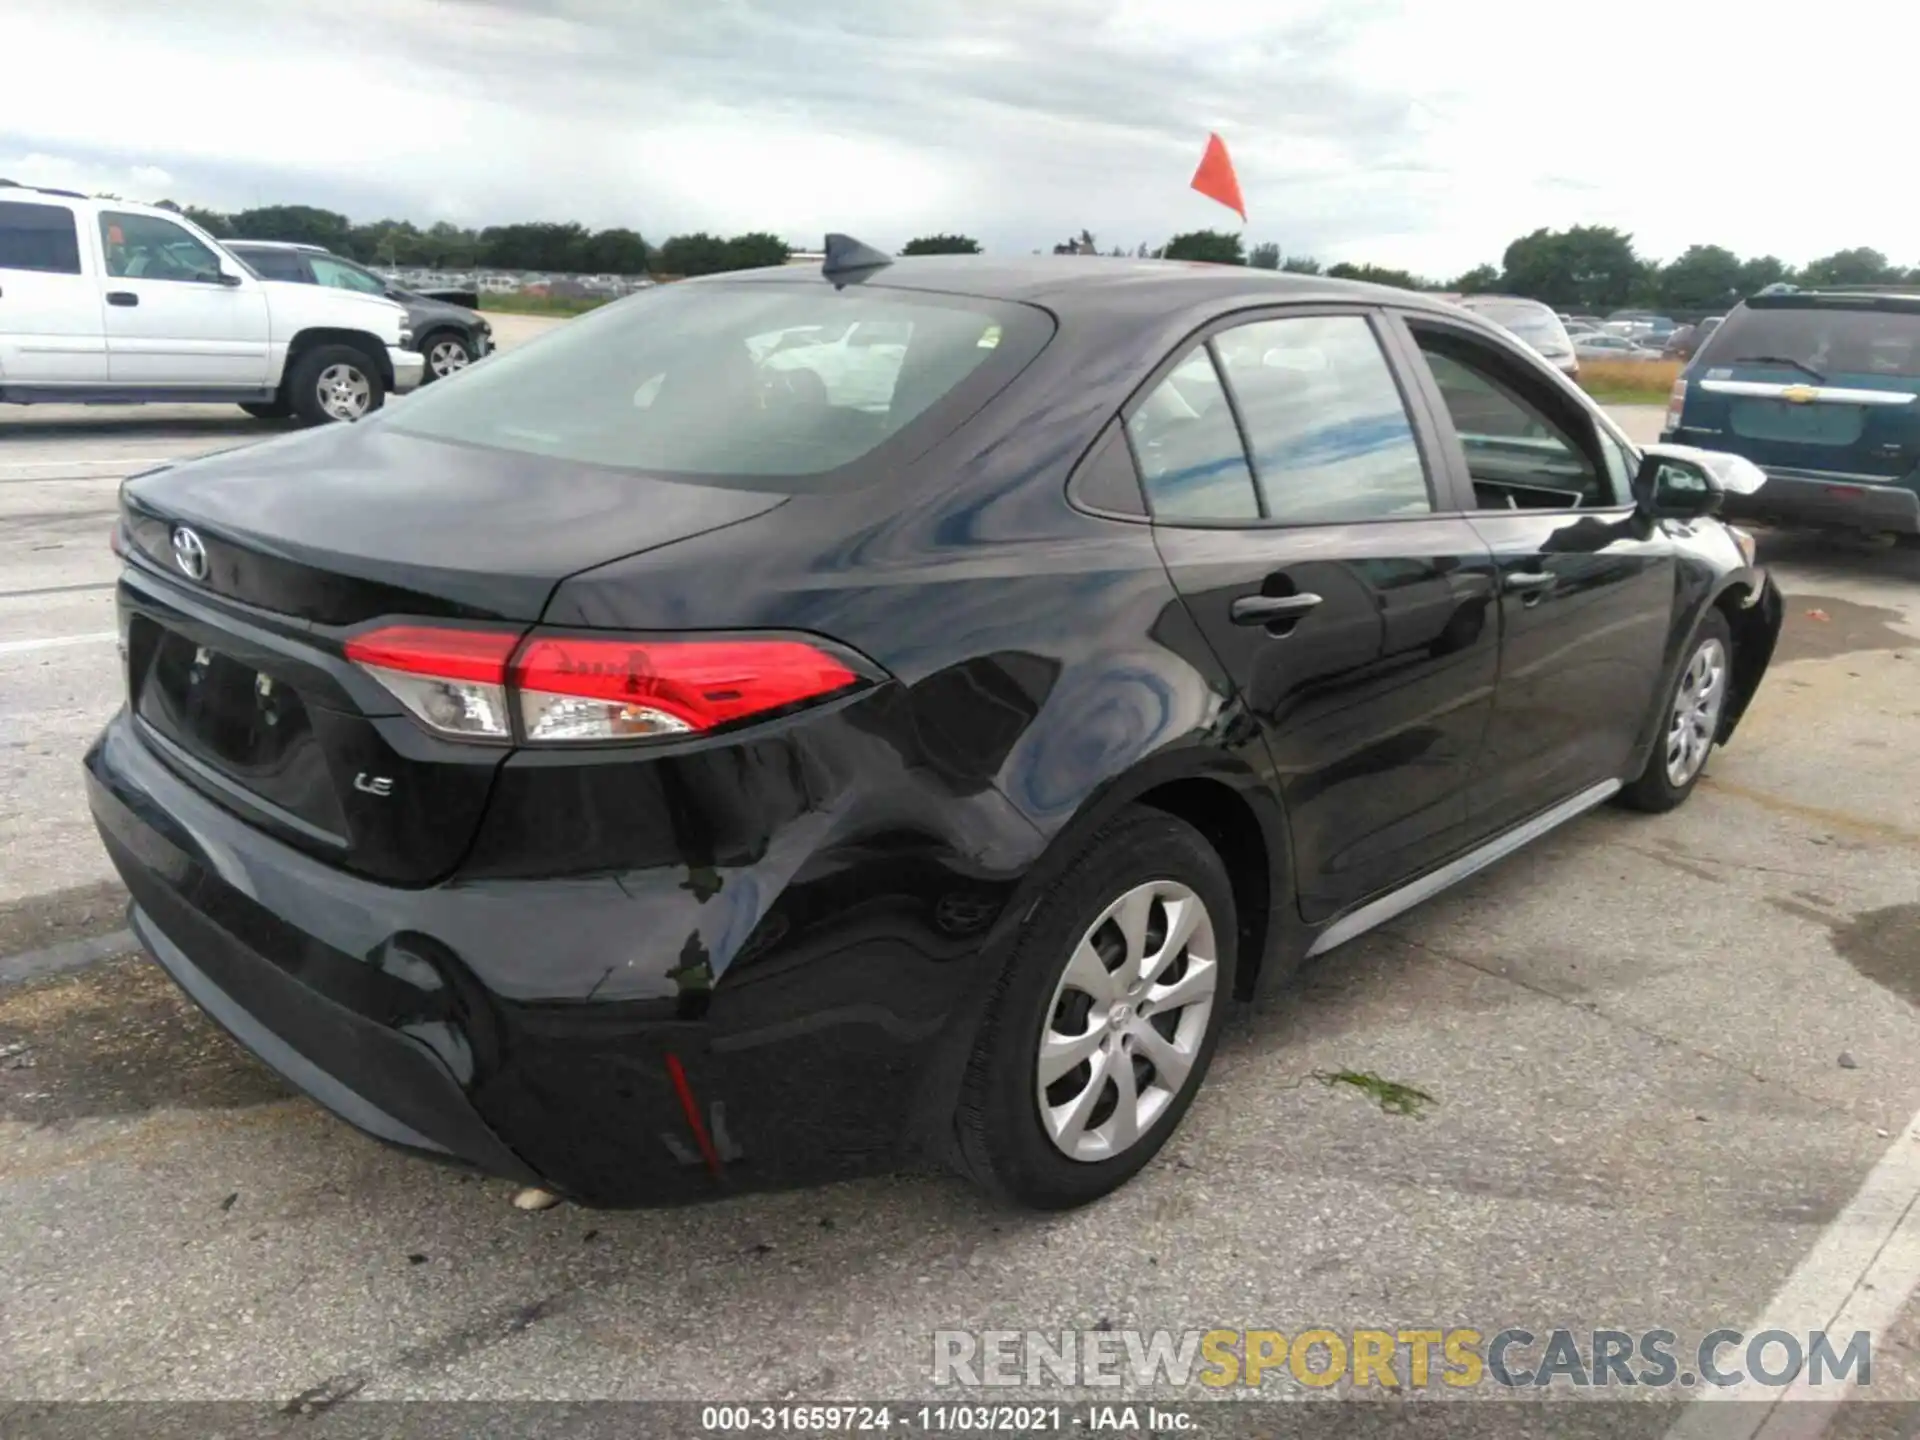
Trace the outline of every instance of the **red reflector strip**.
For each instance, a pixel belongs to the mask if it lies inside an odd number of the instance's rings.
[[[526,642],[513,663],[511,681],[520,690],[647,708],[674,716],[696,732],[834,693],[856,683],[859,677],[840,660],[799,640],[653,641],[535,635]]]
[[[519,641],[518,631],[474,631],[424,626],[387,626],[349,640],[344,646],[346,657],[359,664],[445,679],[504,685],[507,662]]]
[[[699,1151],[710,1172],[716,1177],[721,1174],[722,1162],[702,1118],[690,1084],[679,1058],[670,1052],[665,1055],[666,1068]]]

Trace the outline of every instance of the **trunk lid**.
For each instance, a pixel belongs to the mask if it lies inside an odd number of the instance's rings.
[[[785,495],[678,482],[395,434],[364,423],[296,435],[136,477],[122,488],[130,560],[119,587],[130,707],[143,738],[185,779],[252,824],[334,865],[394,883],[428,885],[451,872],[470,845],[507,746],[449,741],[418,726],[393,696],[343,657],[344,642],[372,622],[404,617],[454,618],[520,630],[538,620],[558,582],[572,573],[762,514],[783,502]]]

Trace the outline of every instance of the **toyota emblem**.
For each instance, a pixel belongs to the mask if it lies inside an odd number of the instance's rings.
[[[178,526],[172,532],[172,547],[175,561],[179,569],[190,578],[196,581],[203,581],[207,575],[208,564],[206,548],[198,533],[185,526]]]

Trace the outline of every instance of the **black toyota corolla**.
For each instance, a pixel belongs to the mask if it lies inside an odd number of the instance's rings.
[[[305,1092],[375,1137],[610,1206],[821,1180],[933,1155],[1018,1203],[1068,1207],[1119,1186],[1166,1142],[1196,1094],[1229,1004],[1612,796],[1649,811],[1682,802],[1750,702],[1772,655],[1781,605],[1744,536],[1711,517],[1720,494],[1754,479],[1745,463],[1671,447],[1640,453],[1576,388],[1490,323],[1408,292],[1247,269],[1099,259],[885,258],[835,238],[825,274],[781,268],[664,286],[594,313],[370,418],[143,474],[124,485],[119,602],[129,700],[86,757],[93,811],[151,954],[213,1018]]]

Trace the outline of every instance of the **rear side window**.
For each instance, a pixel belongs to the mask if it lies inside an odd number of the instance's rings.
[[[308,262],[317,283],[324,286],[384,296],[386,285],[370,274],[330,256],[308,255]]]
[[[0,268],[76,275],[81,273],[77,227],[72,209],[64,206],[34,203],[0,202]]]
[[[837,290],[821,282],[691,282],[654,288],[586,315],[462,375],[460,384],[428,387],[388,414],[395,432],[634,471],[754,482],[758,489],[811,489],[892,441],[930,444],[973,412],[1044,348],[1054,332],[1045,312],[1024,305],[860,286]]]
[[[1358,315],[1275,319],[1240,326],[1217,335],[1214,342],[1240,410],[1266,515],[1277,522],[1298,524],[1355,522],[1430,513],[1432,509],[1425,471],[1400,392],[1368,321]]]
[[[1257,520],[1262,514],[1240,434],[1209,349],[1203,345],[1191,351],[1127,418],[1126,426],[1154,517],[1164,521],[1206,521]]]
[[[1803,379],[1818,381],[1842,376],[1920,378],[1920,311],[1827,304],[1741,306],[1715,329],[1696,362],[1707,367],[1771,368],[1795,372]]]
[[[236,252],[259,277],[288,281],[305,282],[309,279],[299,252],[273,249],[241,250]]]

